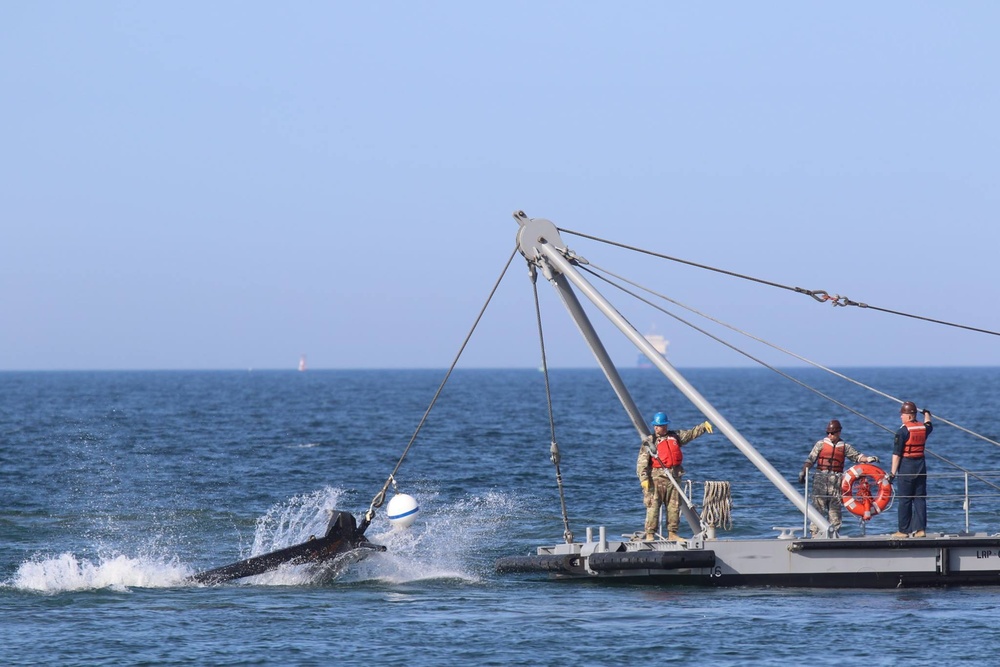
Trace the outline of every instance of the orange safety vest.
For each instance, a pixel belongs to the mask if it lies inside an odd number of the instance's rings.
[[[823,471],[842,472],[845,459],[845,449],[842,441],[835,444],[824,438],[822,447],[816,461],[818,470]]]
[[[657,457],[652,460],[652,466],[655,468],[665,467],[670,468],[681,465],[683,457],[680,444],[674,435],[668,435],[657,442],[656,449],[657,453]]]
[[[904,446],[903,453],[903,457],[912,459],[923,458],[927,434],[925,425],[916,421],[905,423],[905,425],[909,432],[908,438]]]

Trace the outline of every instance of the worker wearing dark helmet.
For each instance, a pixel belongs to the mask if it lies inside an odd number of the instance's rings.
[[[808,470],[815,464],[818,471],[814,474],[812,488],[814,505],[829,521],[832,535],[837,533],[841,527],[842,515],[841,481],[845,460],[863,463],[878,462],[878,457],[863,454],[840,437],[842,430],[840,420],[832,419],[827,426],[825,438],[816,442],[805,462],[799,476],[799,482],[804,483]],[[818,532],[818,527],[811,524],[811,531],[815,537]]]
[[[902,424],[895,434],[892,462],[889,478],[891,483],[898,475],[899,483],[896,489],[896,498],[898,510],[898,531],[891,536],[895,538],[918,537],[926,537],[926,480],[925,443],[933,428],[930,411],[926,409],[922,410],[923,424],[916,420],[917,407],[912,401],[906,401],[901,405],[900,414]]]

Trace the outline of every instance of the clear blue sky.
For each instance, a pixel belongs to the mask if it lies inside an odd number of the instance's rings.
[[[838,293],[875,305],[999,331],[1000,91],[1000,4],[993,2],[727,2],[717,3],[459,2],[5,2],[0,12],[0,370],[293,368],[304,352],[312,368],[446,367],[514,245],[514,209],[566,227],[779,282]],[[685,302],[828,365],[1000,365],[998,339],[872,313],[815,304],[805,297],[713,277],[702,272],[635,263],[639,279]],[[530,292],[520,260],[464,357],[466,366],[536,366],[538,355]],[[634,324],[666,334],[678,366],[732,366],[746,362],[669,322],[643,315]],[[544,284],[550,362],[558,366],[590,366],[594,362]],[[627,272],[618,255],[568,236],[571,245],[596,264]],[[628,344],[612,341],[608,347],[623,364],[635,362]]]

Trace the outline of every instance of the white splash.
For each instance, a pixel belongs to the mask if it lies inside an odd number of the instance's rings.
[[[131,587],[161,588],[185,585],[185,580],[193,573],[191,569],[173,560],[167,561],[144,557],[134,558],[119,554],[100,558],[96,561],[82,559],[71,553],[65,553],[51,558],[37,558],[22,564],[8,584],[12,587],[23,590],[47,593],[100,589],[126,590]]]
[[[356,564],[341,576],[341,580],[376,580],[394,584],[433,579],[454,579],[474,583],[482,580],[482,565],[478,560],[485,544],[491,542],[515,504],[509,496],[495,492],[454,502],[448,505],[436,505],[436,492],[414,493],[421,508],[421,517],[414,526],[406,529],[392,528],[384,517],[377,519],[367,533],[368,540],[387,547],[387,551],[373,555]]]
[[[437,505],[438,491],[413,492],[421,507],[420,518],[414,526],[404,529],[393,528],[383,512],[379,513],[365,534],[371,542],[386,546],[387,552],[376,552],[359,561],[350,556],[341,563],[317,569],[315,565],[286,565],[268,573],[240,580],[237,584],[282,586],[371,581],[395,584],[434,579],[451,579],[474,583],[482,580],[482,550],[494,546],[501,527],[518,504],[512,497],[495,492],[442,505]],[[28,591],[47,593],[108,589],[124,591],[130,588],[161,588],[196,585],[189,579],[196,571],[170,554],[133,556],[110,552],[93,560],[69,553],[52,556],[38,556],[22,564],[12,578],[0,585]],[[263,554],[324,535],[330,518],[330,510],[336,509],[344,491],[328,487],[312,493],[294,497],[269,509],[257,522],[252,547],[242,558]]]
[[[249,556],[255,556],[304,542],[312,537],[322,537],[325,533],[331,516],[330,511],[336,509],[343,490],[327,487],[309,494],[296,496],[269,509],[267,513],[257,520],[254,539]]]

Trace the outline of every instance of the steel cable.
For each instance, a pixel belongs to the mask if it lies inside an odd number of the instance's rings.
[[[389,486],[394,483],[394,477],[402,464],[456,366],[463,352],[476,329],[517,253],[517,247],[515,247],[490,292],[440,384],[398,461],[379,492],[375,495],[358,529],[358,534],[362,536],[374,517],[375,509],[382,506]]]
[[[534,264],[529,263],[529,274],[532,283],[541,356],[541,365],[543,372],[551,438],[550,447],[550,459],[554,465],[564,527],[564,538],[567,544],[571,544],[573,540],[573,534],[570,528],[560,464],[560,454],[555,432],[555,422],[550,387],[550,383],[542,323],[542,319],[537,287],[537,271]]]
[[[605,277],[602,273],[606,274],[709,320],[788,355],[792,356],[819,369],[835,375],[860,387],[901,404],[902,400],[867,385],[762,339],[634,282],[598,266],[588,262],[588,266],[579,266],[580,269],[633,297],[755,362],[848,411],[862,419],[889,433],[895,433],[895,431],[819,390],[782,371],[728,342]],[[1000,489],[1000,487],[980,477],[976,474],[926,447],[925,452],[947,464],[976,478],[990,486]],[[941,422],[994,445],[1000,446],[999,442],[965,428],[941,417],[937,417]]]
[[[561,232],[655,257],[754,282],[807,295],[819,302],[829,302],[836,306],[854,306],[900,316],[991,335],[1000,336],[1000,332],[885,308],[870,305],[852,300],[845,296],[833,295],[824,290],[813,290],[779,283],[679,258],[567,229],[559,228]]]

